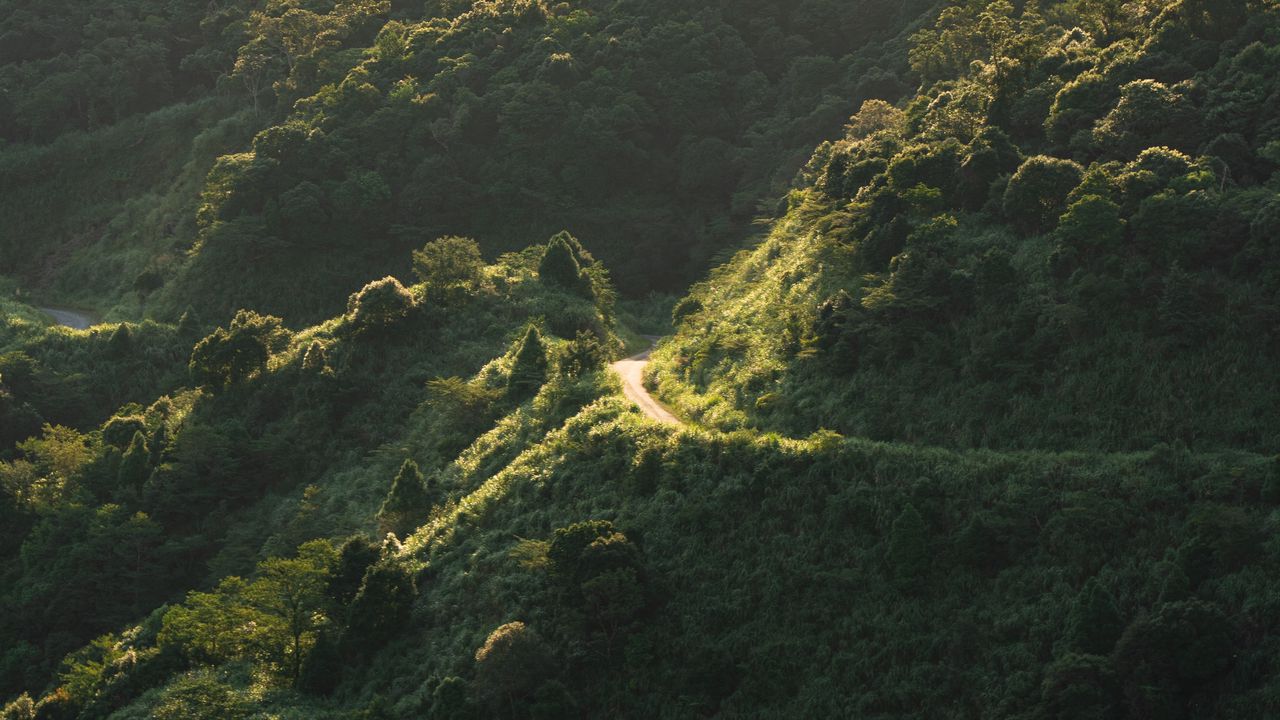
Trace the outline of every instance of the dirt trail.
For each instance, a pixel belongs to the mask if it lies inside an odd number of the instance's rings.
[[[675,416],[653,397],[644,386],[643,373],[649,362],[651,350],[647,350],[639,354],[613,363],[611,367],[622,378],[624,395],[637,405],[645,415],[659,422],[676,425],[685,424]]]
[[[86,313],[62,308],[55,308],[41,307],[37,309],[49,316],[58,324],[81,330],[86,329],[97,323],[96,319]]]

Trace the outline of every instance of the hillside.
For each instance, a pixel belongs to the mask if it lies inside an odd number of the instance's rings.
[[[1269,69],[1280,59],[1271,40],[1276,28],[1272,13],[1252,14],[1239,30],[1229,9],[1184,3],[1152,18],[1144,34],[1115,27],[1111,41],[997,4],[982,13],[958,10],[940,30],[918,36],[912,58],[918,73],[934,82],[902,108],[871,101],[853,117],[843,138],[822,145],[807,167],[809,185],[791,193],[789,213],[765,242],[717,270],[675,309],[680,331],[657,355],[663,396],[692,416],[721,428],[751,427],[802,435],[822,427],[850,435],[951,447],[1131,451],[1170,441],[1194,448],[1280,452],[1273,371],[1280,359],[1280,297],[1276,181],[1280,128]],[[973,55],[943,58],[935,46],[945,42],[972,49]]]
[[[66,249],[68,269],[128,256],[157,274],[109,303],[130,320],[79,331],[48,325],[11,279],[0,283],[0,720],[755,718],[1249,719],[1280,714],[1279,416],[1274,378],[1280,347],[1280,103],[1280,9],[1260,2],[965,2],[930,11],[910,4],[620,2],[223,4],[207,10],[320,21],[335,40],[248,96],[158,97],[100,125],[48,130],[93,139],[186,105],[247,146],[187,156],[179,175],[202,186],[200,208],[180,199],[192,186],[159,182],[193,245],[161,263],[147,240]],[[681,422],[657,422],[632,403],[609,363],[644,349],[661,332],[645,380]],[[626,296],[699,278],[677,303]],[[608,123],[644,106],[656,113],[628,134]],[[26,134],[0,158],[59,147]],[[728,247],[744,247],[705,274],[702,265]],[[239,61],[256,40],[234,35]]]
[[[932,4],[925,0],[807,1],[799,4],[604,0],[552,4],[525,0],[407,3],[373,0],[176,3],[159,10],[148,0],[132,0],[117,10],[119,17],[54,58],[35,40],[48,34],[48,18],[73,12],[58,5],[13,12],[12,33],[28,39],[0,59],[0,91],[24,101],[0,110],[0,184],[21,189],[0,199],[0,210],[12,223],[0,238],[0,265],[38,294],[136,317],[174,321],[191,304],[207,322],[245,307],[308,324],[332,315],[367,278],[406,272],[408,252],[431,238],[453,234],[479,238],[487,258],[522,247],[520,238],[570,229],[609,265],[624,294],[680,291],[723,249],[741,243],[755,217],[768,214],[815,143],[838,128],[861,99],[904,94],[903,64],[902,34]],[[72,122],[49,123],[42,114],[71,80],[122,99],[108,112],[92,94]],[[99,64],[109,79],[99,80],[76,69]],[[160,69],[150,63],[154,53],[170,58]],[[170,49],[151,37],[183,39]]]

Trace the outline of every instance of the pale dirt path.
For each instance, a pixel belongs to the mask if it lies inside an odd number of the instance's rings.
[[[96,323],[96,320],[90,315],[77,311],[65,309],[40,307],[42,308],[36,308],[50,317],[58,324],[81,330],[87,329]]]
[[[647,417],[662,423],[676,425],[684,424],[653,397],[644,386],[643,379],[644,370],[649,363],[650,349],[626,359],[614,362],[610,367],[622,378],[624,395],[637,405]]]

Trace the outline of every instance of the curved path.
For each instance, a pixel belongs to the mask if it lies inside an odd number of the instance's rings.
[[[38,310],[52,318],[57,324],[81,330],[87,329],[97,323],[96,319],[88,314],[82,312],[60,308],[39,307]]]
[[[643,373],[649,362],[651,350],[647,350],[632,357],[614,362],[610,367],[622,378],[624,395],[637,405],[647,417],[662,423],[677,425],[684,424],[652,396],[645,387],[643,381]]]

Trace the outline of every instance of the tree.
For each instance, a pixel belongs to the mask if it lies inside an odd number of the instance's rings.
[[[539,262],[538,273],[545,283],[578,292],[589,286],[584,279],[581,265],[567,239],[567,233],[559,233],[550,240]]]
[[[566,348],[560,366],[563,373],[569,377],[578,377],[602,368],[607,361],[608,357],[604,346],[593,332],[580,330]]]
[[[884,131],[899,131],[906,121],[906,114],[885,100],[877,99],[870,99],[864,101],[857,113],[853,115],[845,126],[845,137],[850,140],[862,140],[876,133]]]
[[[926,527],[923,519],[913,505],[908,504],[892,524],[888,542],[887,559],[895,578],[912,585],[929,570],[930,556],[927,541]]]
[[[422,282],[427,283],[429,293],[437,293],[442,297],[447,297],[454,292],[469,292],[478,287],[483,277],[484,262],[477,242],[469,238],[450,236],[433,241],[413,253],[413,270]]]
[[[1105,252],[1118,249],[1123,239],[1125,231],[1125,223],[1121,216],[1119,206],[1110,200],[1096,195],[1086,195],[1073,203],[1061,217],[1056,231],[1058,239],[1065,244],[1078,250],[1100,250]]]
[[[129,323],[121,323],[115,329],[110,336],[107,345],[107,353],[110,357],[117,358],[122,358],[127,357],[132,350],[133,346],[133,338],[131,329]]]
[[[1138,618],[1125,630],[1114,651],[1115,666],[1121,678],[1132,717],[1156,717],[1174,720],[1189,717],[1187,698],[1204,684],[1226,672],[1233,664],[1237,648],[1234,628],[1224,612],[1214,604],[1192,600],[1161,605],[1153,614]]]
[[[548,359],[545,347],[537,327],[531,325],[517,348],[508,381],[508,393],[513,398],[523,400],[537,393],[547,379],[548,367]]]
[[[288,339],[288,331],[284,330],[280,319],[272,316],[264,316],[249,310],[239,310],[228,329],[219,328],[195,345],[189,365],[193,377],[202,384],[213,389],[220,389],[242,382],[264,367],[274,348]]]
[[[416,591],[412,578],[407,568],[392,558],[384,558],[368,568],[359,590],[348,608],[345,642],[348,649],[358,656],[368,656],[405,629],[409,621]]]
[[[1067,618],[1063,641],[1071,650],[1090,655],[1108,655],[1124,630],[1124,623],[1116,606],[1114,598],[1096,579],[1090,578],[1075,600]]]
[[[341,645],[331,632],[323,629],[317,637],[313,647],[303,663],[298,683],[299,689],[310,694],[325,696],[331,695],[341,680],[346,661],[342,652]]]
[[[379,559],[379,546],[357,536],[348,539],[339,549],[337,559],[329,577],[326,593],[333,604],[339,608],[347,607],[359,591],[368,568]]]
[[[1104,150],[1114,157],[1133,157],[1145,147],[1166,146],[1185,151],[1194,150],[1201,120],[1192,102],[1178,89],[1149,78],[1126,83],[1121,89],[1120,100],[1112,110],[1095,125],[1092,138]]]
[[[1119,687],[1115,673],[1106,657],[1070,653],[1056,661],[1047,668],[1041,690],[1044,708],[1048,717],[1053,720],[1120,720]]]
[[[415,303],[413,297],[395,277],[388,277],[371,282],[350,297],[348,304],[348,314],[356,328],[373,330],[386,328],[406,316]]]
[[[150,454],[145,437],[141,432],[136,432],[122,458],[118,475],[120,487],[124,489],[130,489],[136,492],[140,492],[151,471]]]
[[[532,691],[549,669],[550,657],[540,637],[522,622],[514,621],[503,625],[494,630],[475,654],[477,688],[496,707],[504,704],[514,710],[516,702]]]
[[[36,706],[29,694],[25,693],[3,707],[0,711],[0,717],[4,720],[36,720]]]
[[[1025,235],[1039,234],[1052,229],[1064,211],[1068,195],[1080,182],[1083,176],[1083,168],[1075,162],[1046,156],[1036,156],[1026,160],[1010,180],[1003,199],[1004,211],[1009,220]]]
[[[329,570],[333,563],[335,553],[332,545],[323,539],[302,544],[295,558],[271,558],[259,564],[257,578],[245,589],[245,598],[258,613],[267,651],[285,671],[292,684],[297,685],[304,656],[314,642],[315,636],[326,620],[320,612],[324,605]]]
[[[124,450],[129,446],[136,434],[146,431],[146,422],[144,417],[140,415],[117,415],[110,418],[102,427],[102,439],[104,443],[115,447]]]
[[[335,560],[335,550],[327,540],[316,540],[301,545],[293,558],[270,558],[258,564],[256,577],[251,583],[234,576],[226,578],[211,593],[191,592],[182,604],[174,606],[165,613],[158,639],[161,647],[174,647],[194,661],[217,663],[233,660],[258,660],[281,671],[295,687],[299,680],[303,661],[329,619],[325,614],[328,573]]]
[[[378,514],[379,530],[383,534],[390,532],[402,537],[409,534],[426,520],[435,502],[433,494],[428,491],[418,465],[411,459],[406,459],[393,481],[389,492]]]

